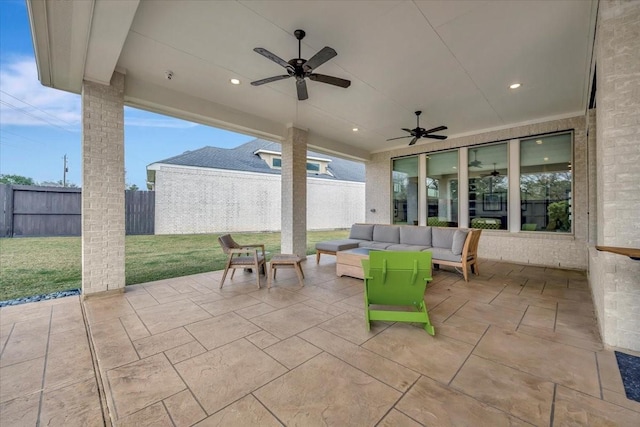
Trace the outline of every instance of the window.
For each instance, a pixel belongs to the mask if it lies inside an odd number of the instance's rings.
[[[469,215],[471,228],[496,229],[508,230],[508,147],[506,143],[484,146],[470,149],[468,170],[469,178]]]
[[[572,176],[573,132],[564,131],[559,133],[468,147],[468,165],[459,165],[459,150],[429,153],[425,155],[392,159],[392,222],[398,224],[418,224],[418,218],[426,218],[426,225],[458,227],[460,209],[467,209],[469,227],[494,230],[509,230],[511,223],[511,232],[550,232],[571,233],[573,224]],[[460,185],[468,185],[468,198],[459,199]],[[468,182],[460,181],[462,167],[466,169]],[[510,196],[513,202],[512,211],[508,212]],[[514,151],[509,157],[510,148],[519,151],[519,159]],[[418,162],[423,156],[427,159],[424,165]],[[512,187],[510,192],[509,179],[510,172]]]
[[[418,162],[419,158],[417,156],[392,160],[392,182],[393,224],[405,224],[418,225]]]
[[[426,193],[427,197],[427,225],[436,226],[443,226],[458,227],[458,150],[454,151],[430,154],[427,157],[427,172],[426,183],[427,189]]]
[[[306,170],[312,172],[317,172],[317,173],[321,172],[321,164],[316,162],[307,162],[306,165]],[[274,168],[281,168],[282,166],[282,162],[280,157],[273,157],[271,160],[271,167]]]
[[[572,133],[554,135],[521,140],[520,154],[521,229],[525,231],[572,232]]]

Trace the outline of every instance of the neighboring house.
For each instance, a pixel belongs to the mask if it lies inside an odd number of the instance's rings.
[[[233,149],[205,147],[147,165],[148,188],[156,192],[155,234],[181,234],[232,231],[276,231],[281,229],[281,147],[279,143],[256,139]],[[365,168],[363,163],[346,160],[309,151],[307,155],[307,229],[323,229],[346,228],[365,219]]]

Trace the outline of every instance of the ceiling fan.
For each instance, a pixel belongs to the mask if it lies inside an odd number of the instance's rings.
[[[478,167],[476,168],[482,167],[482,162],[478,160],[477,159],[477,148],[476,150],[472,150],[474,154],[474,160],[469,163],[469,167]]]
[[[494,167],[494,170],[491,172],[487,174],[483,175],[480,176],[484,177],[488,177],[490,176],[492,177],[496,177],[500,176],[500,172],[496,170],[496,163],[493,163]]]
[[[424,137],[434,139],[443,140],[447,138],[447,136],[439,135],[431,135],[431,133],[437,132],[448,129],[446,126],[440,126],[427,130],[419,126],[419,117],[422,112],[420,111],[416,111],[415,114],[417,118],[417,127],[413,129],[401,128],[410,134],[410,135],[387,139],[387,141],[390,141],[404,138],[413,137],[409,144],[410,146],[415,144],[417,140]]]
[[[346,88],[350,87],[351,81],[327,75],[313,73],[315,69],[337,55],[335,50],[327,46],[322,49],[308,60],[301,58],[301,41],[306,35],[305,31],[299,29],[294,31],[294,35],[298,40],[299,47],[298,58],[293,58],[287,62],[266,49],[258,47],[253,50],[270,60],[280,65],[286,69],[287,74],[267,78],[251,82],[251,85],[256,86],[292,77],[295,77],[296,81],[297,94],[298,100],[304,100],[308,99],[307,87],[305,77],[311,80]]]

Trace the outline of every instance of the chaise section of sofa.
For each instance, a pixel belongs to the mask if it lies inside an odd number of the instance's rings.
[[[335,255],[337,251],[342,251],[357,248],[360,243],[367,243],[373,240],[373,234],[374,224],[354,224],[351,229],[350,234],[348,239],[332,240],[331,241],[319,242],[316,245],[316,260],[319,264],[321,254],[326,254]]]

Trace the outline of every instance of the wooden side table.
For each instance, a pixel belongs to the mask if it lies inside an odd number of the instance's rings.
[[[294,268],[296,272],[301,289],[304,285],[303,278],[304,280],[304,274],[301,267],[301,263],[302,259],[298,256],[293,254],[275,254],[272,258],[269,264],[268,289],[272,288],[271,287],[272,281],[272,275],[275,280],[277,268],[285,267],[286,268]]]

